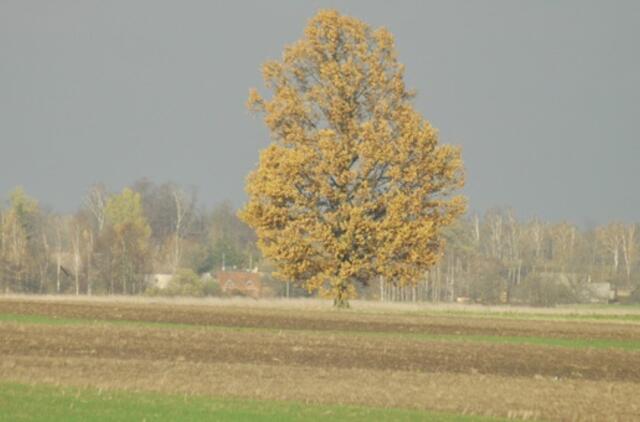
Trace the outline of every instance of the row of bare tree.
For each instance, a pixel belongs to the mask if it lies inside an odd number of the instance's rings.
[[[640,288],[640,225],[613,222],[592,228],[582,228],[569,222],[551,223],[538,219],[520,220],[511,209],[492,209],[483,216],[470,215],[460,220],[445,232],[445,249],[441,260],[414,289],[417,293],[395,295],[402,298],[413,300],[452,301],[462,298],[489,303],[514,302],[514,293],[524,284],[533,280],[547,280],[577,289],[589,283],[610,283],[612,291],[629,293]],[[390,298],[393,293],[383,292]]]

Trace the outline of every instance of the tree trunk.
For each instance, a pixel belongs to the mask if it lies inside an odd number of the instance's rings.
[[[79,295],[80,287],[80,279],[79,281],[80,273],[79,275],[80,269],[81,260],[80,249],[80,231],[78,227],[76,227],[75,230],[73,246],[74,254],[74,260],[75,292],[76,296]]]
[[[92,259],[94,243],[93,236],[93,232],[91,228],[88,235],[89,237],[89,243],[87,247],[87,252],[86,263],[87,267],[86,271],[87,291],[87,295],[92,296],[92,276],[91,271]]]
[[[346,309],[350,308],[347,285],[343,280],[337,287],[337,288],[333,303],[335,308],[340,309]]]
[[[0,211],[0,288],[0,292],[4,291],[5,285],[6,270],[5,255],[5,244],[4,221],[4,216]]]
[[[635,235],[636,225],[630,225],[625,231],[622,236],[622,251],[625,265],[626,279],[628,285],[631,279],[632,263],[633,257],[635,250]]]
[[[43,238],[44,256],[45,254],[42,266],[40,285],[40,294],[44,293],[46,284],[48,284],[48,270],[50,263],[50,252],[49,245],[46,233],[43,233],[42,238]]]
[[[123,253],[122,258],[122,270],[121,268],[122,274],[121,273],[122,278],[122,294],[126,296],[127,288],[128,266],[128,262],[126,243],[124,239],[122,239],[121,244],[122,249]]]

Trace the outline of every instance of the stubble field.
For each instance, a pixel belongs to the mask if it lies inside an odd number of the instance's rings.
[[[7,297],[0,299],[0,410],[0,420],[81,419],[86,412],[109,421],[124,418],[168,421],[172,411],[192,412],[190,419],[349,419],[464,420],[513,418],[543,420],[637,420],[640,414],[640,313],[633,309],[579,312],[483,312],[479,309],[418,307],[363,307],[348,311],[333,311],[328,304],[257,306],[252,301],[230,302],[155,303],[151,301],[83,300]]]

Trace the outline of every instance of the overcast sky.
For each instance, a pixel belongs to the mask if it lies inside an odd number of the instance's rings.
[[[510,205],[523,217],[535,216],[556,220],[568,219],[583,224],[618,219],[640,221],[640,135],[640,2],[636,1],[352,1],[112,1],[56,1],[0,0],[0,198],[19,184],[44,204],[64,212],[76,209],[90,184],[100,181],[115,191],[143,176],[158,182],[172,181],[198,189],[200,199],[208,205],[227,199],[238,207],[244,200],[245,175],[256,165],[259,151],[269,143],[260,119],[252,117],[244,107],[249,87],[261,87],[260,66],[267,59],[280,57],[283,47],[299,38],[308,19],[320,8],[334,8],[377,26],[386,26],[395,36],[400,59],[406,65],[407,85],[418,90],[417,107],[440,131],[442,142],[462,145],[468,180],[466,190],[471,208],[482,212],[494,206]]]

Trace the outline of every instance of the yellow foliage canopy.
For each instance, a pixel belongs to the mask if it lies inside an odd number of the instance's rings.
[[[338,305],[354,295],[354,282],[366,283],[378,275],[403,284],[412,283],[438,260],[443,247],[439,231],[464,211],[465,199],[451,194],[464,184],[463,165],[458,147],[438,144],[437,132],[411,105],[413,94],[406,89],[403,78],[403,66],[398,63],[392,35],[385,29],[374,30],[359,20],[329,10],[320,12],[309,22],[302,39],[285,49],[282,60],[268,62],[263,67],[264,85],[274,93],[270,99],[262,98],[255,89],[251,91],[248,104],[251,110],[263,113],[273,141],[261,154],[258,168],[249,176],[247,186],[249,201],[239,215],[256,230],[262,252],[276,263],[281,276],[305,284],[310,291],[318,290],[333,297]]]

